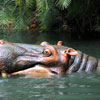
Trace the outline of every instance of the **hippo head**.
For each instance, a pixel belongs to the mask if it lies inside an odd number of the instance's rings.
[[[37,59],[34,58],[34,61],[38,63],[36,64],[40,64],[39,65],[44,67],[48,69],[52,72],[59,74],[60,73],[61,74],[65,73],[66,69],[67,71],[67,67],[68,61],[70,56],[74,56],[78,54],[78,52],[77,51],[73,49],[68,47],[62,46],[62,41],[60,41],[56,44],[58,45],[50,45],[50,44],[46,42],[43,42],[39,45],[43,46],[43,51],[41,53],[37,54],[39,56],[35,58]]]

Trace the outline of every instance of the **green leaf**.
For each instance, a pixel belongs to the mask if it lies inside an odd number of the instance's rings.
[[[69,6],[71,2],[71,0],[57,0],[56,3],[56,5],[60,7],[62,9],[67,9]]]

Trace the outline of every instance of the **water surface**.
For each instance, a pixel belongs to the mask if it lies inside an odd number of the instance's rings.
[[[54,77],[48,78],[32,78],[15,77],[5,78],[0,78],[0,100],[100,100],[100,74],[95,74],[97,73],[88,74],[85,73],[81,74],[76,74],[60,76],[60,75]],[[56,44],[58,40],[62,40],[64,41],[64,45],[66,45],[75,49],[81,50],[82,51],[92,56],[94,56],[98,58],[100,58],[100,41],[93,41],[69,40],[68,41],[66,37],[60,37],[55,34],[49,34],[49,36],[45,34],[41,34],[39,37],[35,38],[34,39],[34,34],[33,36],[29,35],[31,33],[16,32],[9,35],[9,33],[3,34],[5,33],[0,34],[0,39],[2,39],[13,42],[29,43],[34,44],[34,43],[38,43],[38,44],[43,41],[47,41],[53,44]]]
[[[26,79],[18,77],[16,78],[0,79],[0,100],[100,100],[100,74],[88,74],[79,75],[75,74],[73,75],[63,76],[59,76],[48,78],[40,78]]]

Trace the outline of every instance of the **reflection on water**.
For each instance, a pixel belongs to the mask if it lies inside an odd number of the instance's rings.
[[[36,43],[36,38],[38,34],[39,33],[34,33],[36,32],[32,33],[31,31],[26,31],[22,30],[20,31],[10,31],[4,30],[0,30],[0,39],[1,39],[12,42],[26,43],[32,43],[32,44]]]
[[[75,75],[62,76],[58,76],[50,78],[44,78],[40,79],[38,78],[31,79],[27,79],[16,77],[7,78],[7,79],[0,78],[0,100],[100,100],[100,74],[88,74],[90,75],[85,74],[80,75],[74,74]],[[37,43],[39,43],[43,41],[47,41],[54,44],[59,40],[63,40],[65,45],[78,49],[90,55],[100,58],[100,41],[76,41],[70,40],[67,38],[67,34],[66,36],[57,35],[55,32],[54,34],[52,33],[48,35],[44,33],[42,33],[36,38],[35,36],[38,34],[33,35],[29,33],[21,32],[16,32],[11,34],[9,32],[5,34],[1,33],[0,35],[0,39],[9,40],[7,41],[15,42],[32,43],[32,44]]]
[[[0,100],[34,100],[32,99],[37,100],[100,100],[100,74],[84,75],[80,75],[80,76],[76,74],[77,75],[62,76],[58,76],[50,78],[36,79],[22,79],[18,78],[14,79],[15,78],[5,79],[1,79],[0,82]]]
[[[74,48],[82,51],[92,56],[94,56],[100,58],[100,40],[93,40],[95,41],[89,40],[90,41],[82,40],[74,40],[70,38],[69,34],[61,33],[50,32],[46,33],[39,33],[28,31],[13,31],[11,32],[7,31],[9,32],[5,31],[1,31],[0,29],[0,39],[6,40],[12,42],[23,43],[38,44],[39,44],[44,41],[47,41],[52,44],[58,44],[56,43],[60,40],[63,41],[65,46],[73,47]]]

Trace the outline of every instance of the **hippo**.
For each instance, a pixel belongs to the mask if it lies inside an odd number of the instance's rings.
[[[88,56],[87,54],[80,52],[82,51],[72,49],[72,48],[66,46],[62,46],[62,41],[58,41],[57,45],[52,45],[47,42],[43,42],[39,45],[24,44],[18,43],[13,43],[1,40],[0,41],[0,73],[4,72],[8,73],[12,75],[23,74],[30,74],[34,75],[34,73],[36,74],[41,73],[41,75],[47,75],[64,74],[69,74],[77,72],[82,73],[80,72],[85,72],[89,73],[95,71],[100,72],[100,59],[98,59],[94,57]],[[44,74],[45,73],[47,74]]]
[[[61,47],[61,41],[59,41],[57,45],[50,45],[50,44],[46,42],[43,42],[39,45],[42,46],[43,46],[43,51],[40,53],[39,54],[37,58],[35,60],[35,56],[34,59],[37,63],[38,65],[38,67],[36,66],[32,68],[28,68],[28,69],[12,73],[12,75],[16,75],[18,74],[22,75],[23,74],[27,75],[31,74],[33,76],[37,71],[37,75],[39,73],[44,74],[45,72],[45,75],[49,75],[51,76],[57,74],[64,74],[66,69],[67,69],[67,66],[69,59],[70,56],[76,56],[78,54],[77,51],[71,48],[65,47],[64,49],[62,45]]]
[[[38,52],[40,50],[40,51],[42,50],[42,46],[36,46],[34,45],[32,49],[32,45],[30,46],[26,44],[21,44],[13,43],[1,40],[0,41],[0,74],[5,73],[9,73],[7,74],[14,72],[22,70],[28,68],[33,67],[37,62],[34,61],[34,56],[36,60],[37,56],[36,52],[40,53]],[[37,52],[37,49],[38,48],[38,51]]]
[[[38,66],[43,67],[49,70],[46,72],[48,75],[48,71],[55,74],[63,74],[80,73],[84,72],[88,73],[95,72],[100,72],[100,59],[94,58],[96,57],[89,56],[86,54],[78,50],[73,50],[75,49],[66,46],[62,46],[62,41],[60,41],[56,44],[58,45],[52,45],[46,42],[43,42],[39,45],[43,46],[43,51],[40,53],[39,54],[37,58],[35,59],[34,57],[34,61],[37,62]],[[30,70],[31,70],[31,74],[34,73],[34,69],[36,70],[36,68],[31,68],[31,69],[27,69],[22,71],[17,72],[14,74],[26,74],[30,73]],[[39,68],[38,69],[39,71]],[[41,71],[41,68],[40,69]]]

